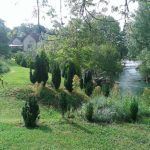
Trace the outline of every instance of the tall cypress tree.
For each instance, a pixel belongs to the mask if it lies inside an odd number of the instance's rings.
[[[53,67],[52,76],[52,81],[55,87],[55,89],[59,89],[61,81],[61,72],[58,64],[56,62]]]
[[[32,73],[32,69],[30,67],[30,79],[32,83],[38,82],[39,83],[43,82],[42,81],[44,82],[44,87],[48,79],[48,75],[49,67],[48,59],[45,52],[43,51],[41,51],[40,55],[37,55],[35,62],[35,69],[34,73]]]
[[[72,82],[73,84],[73,78],[76,73],[76,69],[74,63],[70,61],[69,63],[68,61],[67,68],[65,70],[65,74],[64,72],[65,76],[64,75],[65,79],[64,84],[67,90],[71,92],[72,92],[73,88]]]

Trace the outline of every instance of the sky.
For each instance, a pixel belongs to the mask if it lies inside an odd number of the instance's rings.
[[[7,27],[11,28],[11,29],[22,24],[23,23],[30,23],[37,24],[37,19],[33,14],[34,8],[36,8],[36,0],[0,0],[0,18],[4,20]],[[46,17],[45,19],[41,18],[41,25],[43,25],[48,28],[52,27],[51,26],[50,18]],[[56,10],[56,11],[59,16],[59,1],[61,0],[49,0],[50,2]],[[112,4],[116,6],[123,4],[124,0],[110,0],[110,4],[112,5]],[[113,17],[118,20],[122,17],[116,13],[114,13],[112,14],[110,10],[107,12],[107,16],[108,15],[114,16]],[[137,3],[133,4],[133,2],[130,6],[130,11],[133,12],[137,9],[138,6]],[[63,7],[62,9],[63,15],[64,16],[69,16],[69,14],[68,10]],[[121,27],[122,27],[124,22],[122,19],[120,22]],[[44,11],[43,9],[42,11]]]

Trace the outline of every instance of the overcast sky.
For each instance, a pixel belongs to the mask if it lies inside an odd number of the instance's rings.
[[[12,27],[18,26],[22,23],[32,23],[37,24],[37,20],[33,15],[33,11],[36,6],[36,0],[0,0],[0,18],[4,20],[9,28],[14,28]],[[59,15],[59,0],[49,0],[53,6],[56,10]],[[49,28],[51,25],[50,18],[46,18],[45,20],[43,19],[41,19],[41,24]],[[110,3],[116,6],[123,4],[124,0],[110,0]],[[137,3],[135,4],[131,4],[130,7],[130,11],[133,12],[137,9]],[[116,19],[120,19],[120,16],[117,14],[111,14],[111,11],[108,11],[107,14],[111,15]],[[68,16],[68,12],[63,6],[63,10],[62,11],[64,16]],[[122,27],[124,22],[123,19],[120,23]]]

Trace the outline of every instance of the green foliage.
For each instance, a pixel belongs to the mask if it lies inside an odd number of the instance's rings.
[[[20,63],[21,66],[23,67],[27,67],[27,63],[25,58],[22,58],[21,62]]]
[[[144,88],[143,97],[142,98],[144,103],[148,106],[150,106],[150,89],[146,88]]]
[[[58,64],[56,64],[53,66],[52,77],[52,81],[55,87],[55,89],[59,89],[61,81],[61,72]]]
[[[92,72],[91,71],[87,71],[85,74],[84,81],[84,86],[86,89],[87,83],[92,81]]]
[[[84,85],[84,81],[81,77],[80,82],[80,88],[83,89]]]
[[[136,12],[134,19],[135,20],[131,25],[130,23],[128,28],[129,32],[129,55],[134,58],[136,58],[140,53],[143,49],[150,49],[150,31],[150,24],[149,19],[150,21],[150,15],[149,11],[150,7],[150,3],[146,2],[139,2],[139,6],[137,11]]]
[[[68,105],[67,94],[65,93],[61,93],[60,96],[59,100],[59,104],[61,111],[63,119],[64,117],[64,116],[67,111]]]
[[[93,85],[92,80],[90,83],[89,81],[86,85],[85,90],[85,92],[89,97],[92,93],[93,89]]]
[[[136,121],[137,120],[138,110],[138,103],[134,98],[131,103],[130,109],[131,113],[131,117],[133,121]]]
[[[143,76],[146,80],[146,82],[149,82],[150,70],[150,51],[146,49],[144,49],[139,56],[139,58],[142,62],[140,66],[139,65],[139,70]]]
[[[85,73],[84,82],[85,93],[89,96],[92,94],[93,88],[92,76],[92,72],[90,71],[88,71]]]
[[[34,69],[34,62],[32,58],[29,58],[27,62],[27,67],[29,68]]]
[[[93,97],[100,96],[101,94],[101,87],[100,86],[96,86],[93,91],[92,94]]]
[[[73,84],[73,78],[76,73],[76,69],[74,63],[70,61],[68,62],[68,66],[66,66],[65,73],[65,77],[64,84],[66,88],[69,92],[72,92],[73,88],[72,82]]]
[[[39,107],[35,98],[36,97],[30,97],[28,103],[27,101],[25,105],[22,109],[22,114],[24,121],[26,127],[34,127],[36,126],[36,122],[38,118],[39,120],[39,116],[40,110],[39,112]]]
[[[85,116],[88,121],[92,121],[93,113],[93,104],[92,103],[88,103],[86,106],[86,109]]]
[[[97,63],[96,64],[101,70],[106,72],[108,76],[114,77],[116,73],[120,73],[122,70],[121,63],[119,57],[119,55],[116,48],[111,44],[107,43],[107,44],[99,46],[95,46],[95,53],[94,57],[95,57]]]
[[[43,51],[41,51],[40,55],[37,56],[35,62],[35,69],[34,73],[32,73],[32,69],[30,67],[30,81],[33,83],[37,82],[40,83],[43,81],[44,83],[44,87],[48,79],[48,75],[49,67],[48,59],[45,52]]]
[[[6,73],[10,71],[9,67],[4,63],[0,61],[0,75],[2,73]]]
[[[18,65],[21,65],[21,62],[23,58],[24,57],[22,52],[19,53],[19,51],[15,56],[15,60]]]
[[[105,83],[102,87],[102,92],[104,96],[108,97],[110,93],[110,86],[106,84],[105,86]]]
[[[8,44],[9,40],[7,36],[7,29],[5,25],[4,26],[4,21],[0,19],[0,55],[2,55],[7,56],[9,52],[9,48]]]
[[[74,75],[73,80],[73,91],[77,91],[80,90],[80,80],[78,76],[76,75]]]

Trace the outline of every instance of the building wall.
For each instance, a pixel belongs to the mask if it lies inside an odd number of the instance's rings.
[[[22,45],[22,42],[17,38],[15,38],[12,42],[13,45]]]
[[[36,41],[35,40],[32,36],[28,35],[24,40],[23,43],[24,51],[28,50],[34,46],[36,45]]]

